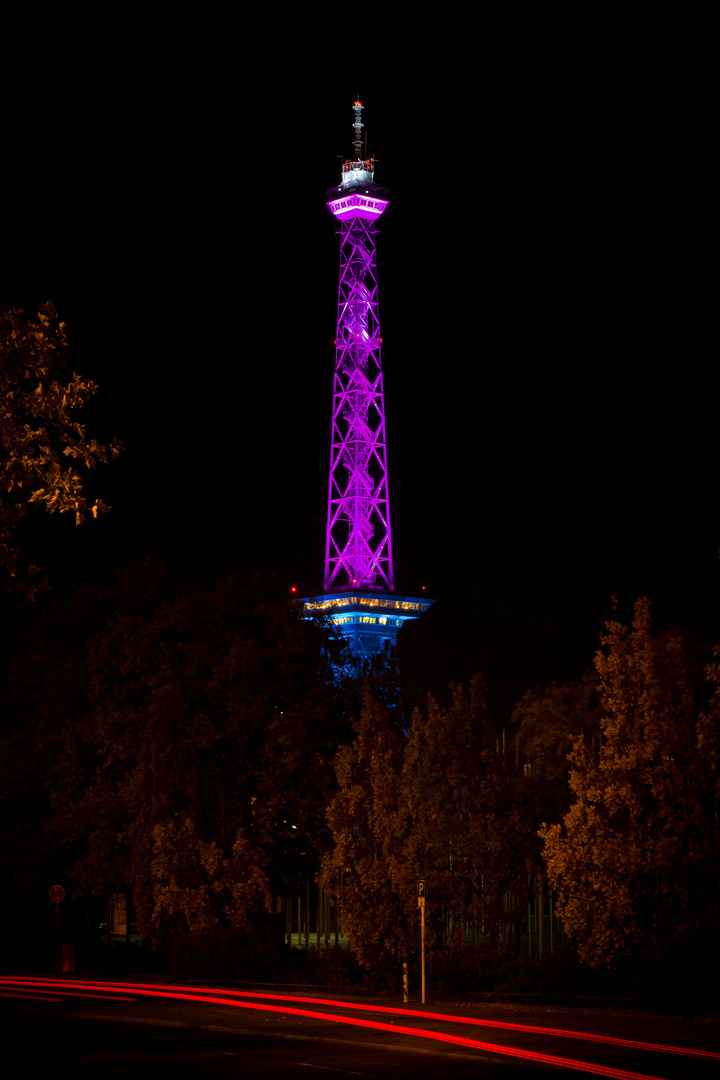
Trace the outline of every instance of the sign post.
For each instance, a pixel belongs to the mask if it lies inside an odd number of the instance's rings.
[[[426,882],[423,878],[418,881],[418,905],[420,909],[421,923],[421,1001],[424,1005],[426,1001],[425,957],[425,911],[426,889]]]

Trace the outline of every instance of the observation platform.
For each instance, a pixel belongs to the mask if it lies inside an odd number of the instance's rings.
[[[311,618],[321,616],[327,617],[333,626],[352,646],[353,655],[359,659],[369,658],[379,653],[385,653],[397,644],[397,634],[406,622],[419,618],[436,601],[423,597],[415,597],[372,590],[360,590],[355,589],[325,593],[303,600],[303,618]]]
[[[378,218],[384,211],[389,203],[390,194],[388,189],[375,183],[374,178],[374,161],[363,161],[344,162],[341,183],[327,190],[327,204],[337,219],[360,217],[371,219]]]

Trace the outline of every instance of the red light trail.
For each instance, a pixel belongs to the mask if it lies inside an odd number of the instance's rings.
[[[264,1011],[328,1021],[364,1028],[403,1034],[535,1062],[563,1067],[568,1069],[621,1080],[663,1080],[645,1074],[487,1042],[458,1035],[338,1014],[320,1012],[270,1003],[292,1001],[387,1015],[408,1016],[439,1021],[572,1038],[642,1050],[707,1058],[720,1060],[719,1053],[590,1034],[568,1030],[442,1014],[355,1003],[343,1003],[327,999],[256,993],[249,991],[217,990],[202,995],[193,987],[138,983],[124,983],[117,987],[117,996],[112,983],[40,978],[0,976],[0,986],[17,989],[19,996],[24,996],[25,989],[51,990],[72,996],[131,1001],[136,999],[120,995],[124,991],[143,996],[223,1005],[257,1011]],[[249,997],[260,998],[261,1003],[236,999]],[[107,993],[83,993],[89,990]]]

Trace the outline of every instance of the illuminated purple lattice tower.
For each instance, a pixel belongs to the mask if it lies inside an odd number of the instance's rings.
[[[340,259],[326,543],[323,594],[305,602],[305,610],[327,613],[351,646],[351,662],[357,666],[379,652],[389,652],[404,621],[419,617],[434,601],[396,595],[393,569],[386,434],[376,260],[376,223],[388,205],[390,192],[374,183],[375,159],[362,159],[361,102],[354,102],[354,159],[343,163],[340,185],[328,190],[328,204],[340,227]]]

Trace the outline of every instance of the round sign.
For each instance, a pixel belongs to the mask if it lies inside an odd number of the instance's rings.
[[[62,886],[58,885],[54,885],[49,891],[49,897],[53,903],[59,904],[65,897],[65,892]]]

